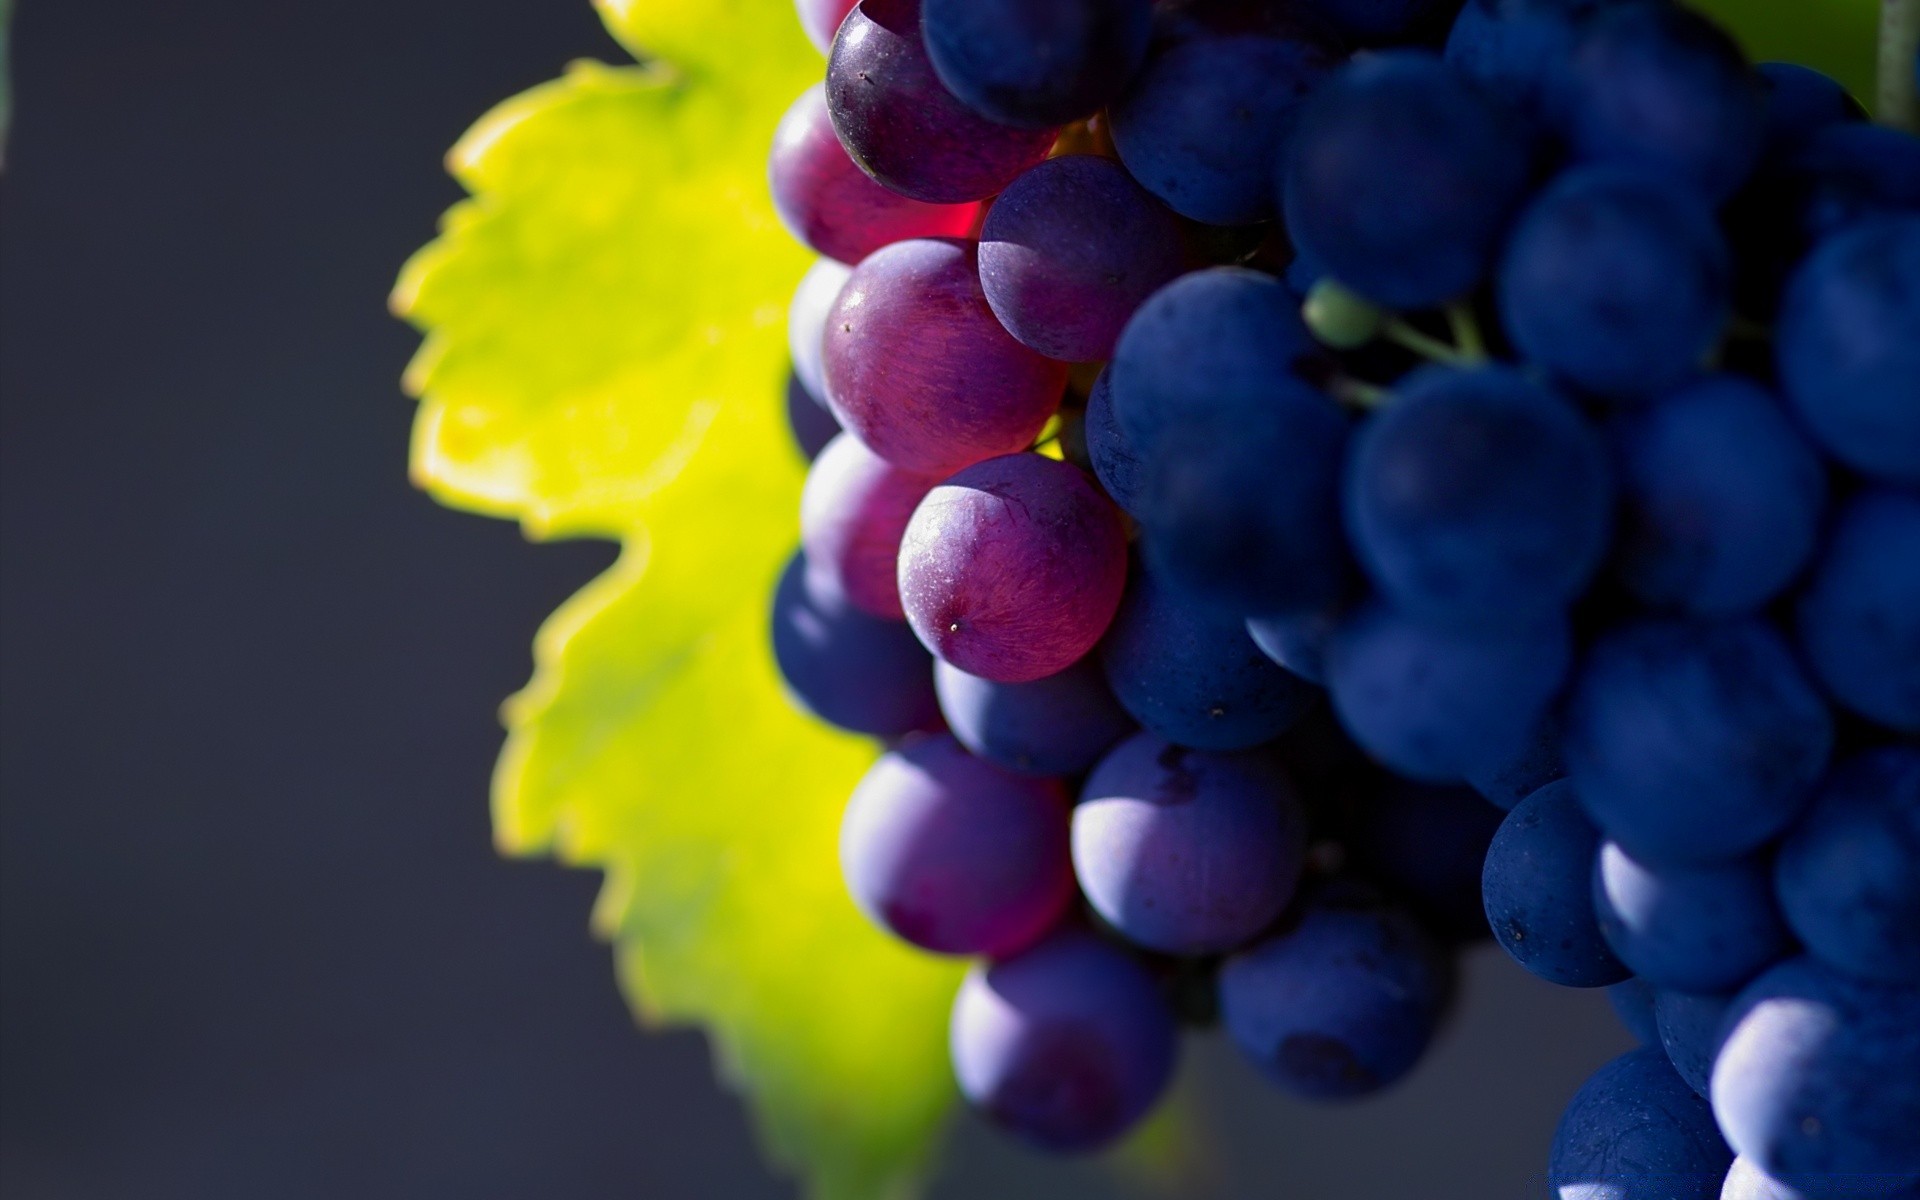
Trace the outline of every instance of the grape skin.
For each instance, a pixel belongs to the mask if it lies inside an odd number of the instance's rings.
[[[1694,1092],[1704,1099],[1708,1097],[1712,1067],[1720,1046],[1720,1030],[1733,999],[1732,994],[1696,994],[1673,990],[1661,990],[1654,999],[1654,1010],[1659,1044],[1675,1071]]]
[[[1145,59],[1151,20],[1151,0],[923,0],[923,34],[930,61],[943,86],[975,112],[994,121],[1019,128],[1047,129],[1087,117],[1117,95]]]
[[[796,553],[785,568],[773,598],[771,639],[776,662],[790,695],[821,720],[849,731],[887,738],[938,727],[940,718],[934,694],[931,659],[909,630],[898,622],[879,619],[858,610],[826,580],[807,569],[803,555]]]
[[[1903,733],[1920,731],[1920,496],[1888,487],[1857,492],[1841,509],[1828,532],[1827,542],[1800,598],[1795,616],[1799,645],[1818,679],[1841,704]]]
[[[1715,1200],[1731,1158],[1716,1129],[1712,1112],[1672,1069],[1662,1050],[1644,1046],[1603,1065],[1575,1094],[1556,1129],[1549,1160],[1549,1184],[1563,1200]]]
[[[936,480],[903,471],[876,455],[851,434],[842,433],[826,446],[810,469],[801,499],[801,544],[811,569],[828,575],[853,604],[873,616],[896,620],[904,619],[897,583],[899,544],[912,514]]]
[[[1594,902],[1601,932],[1615,955],[1639,976],[1660,987],[1691,993],[1727,992],[1736,989],[1793,949],[1793,940],[1775,903],[1767,864],[1756,856],[1702,867],[1655,866],[1636,861],[1614,842],[1603,843],[1592,870]]]
[[[1582,812],[1570,782],[1562,780],[1546,786],[1517,805],[1495,833],[1486,853],[1482,884],[1487,919],[1496,941],[1523,969],[1550,982],[1571,987],[1604,987],[1626,980],[1632,972],[1615,957],[1600,932],[1588,879],[1601,836]]]
[[[935,664],[934,677],[941,710],[956,738],[974,753],[1019,774],[1077,776],[1092,768],[1111,747],[1136,729],[1132,720],[1114,699],[1097,660],[1089,656],[1055,675],[1024,683],[999,683],[974,676],[941,661]]]

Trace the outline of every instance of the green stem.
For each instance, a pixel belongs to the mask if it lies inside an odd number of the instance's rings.
[[[1352,407],[1370,410],[1378,407],[1386,401],[1390,390],[1383,386],[1341,375],[1329,383],[1328,389],[1337,401]]]
[[[1486,343],[1476,317],[1470,305],[1464,302],[1457,302],[1447,307],[1445,313],[1455,344],[1463,355],[1473,361],[1485,361],[1488,357]]]
[[[1876,115],[1881,124],[1920,134],[1920,97],[1916,96],[1916,53],[1920,51],[1920,0],[1882,0],[1878,45]]]
[[[1431,361],[1457,366],[1468,365],[1478,360],[1473,355],[1423,332],[1402,320],[1394,317],[1385,324],[1383,332],[1386,339]]]

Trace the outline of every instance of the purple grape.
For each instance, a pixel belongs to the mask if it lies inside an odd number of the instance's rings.
[[[1774,865],[1774,884],[1787,920],[1814,957],[1859,978],[1920,985],[1920,842],[1920,748],[1887,746],[1863,753],[1835,767],[1810,811],[1784,838]]]
[[[1692,993],[1731,992],[1792,950],[1793,942],[1774,899],[1767,864],[1754,857],[1695,867],[1658,866],[1637,861],[1613,841],[1602,844],[1592,870],[1594,902],[1601,932],[1618,958],[1638,975],[1656,986]]]
[[[1434,783],[1457,783],[1487,764],[1507,761],[1525,748],[1566,677],[1572,657],[1571,635],[1564,618],[1556,615],[1501,629],[1460,630],[1418,621],[1376,603],[1360,611],[1336,632],[1327,653],[1327,684],[1335,709],[1349,733],[1378,760],[1409,778]]]
[[[785,392],[787,422],[796,446],[807,460],[812,461],[841,430],[833,415],[824,405],[809,394],[796,371],[790,371]]]
[[[1392,778],[1358,805],[1345,823],[1342,840],[1353,868],[1387,893],[1403,900],[1416,920],[1450,943],[1459,944],[1490,936],[1481,888],[1486,850],[1505,815],[1469,787],[1424,785]]]
[[[1621,577],[1640,600],[1701,615],[1729,615],[1758,608],[1786,587],[1811,557],[1819,534],[1826,493],[1825,466],[1773,397],[1737,375],[1712,375],[1621,420],[1614,430],[1623,504],[1614,562]]]
[[[854,162],[878,183],[903,196],[935,204],[981,200],[1000,191],[1021,171],[1044,158],[1055,139],[1053,130],[1019,130],[987,120],[960,103],[939,81],[922,40],[920,0],[862,0],[842,24],[832,46],[826,82],[826,95],[835,131]]]
[[[1683,6],[1657,0],[1607,6],[1588,21],[1548,101],[1575,160],[1623,164],[1693,185],[1711,204],[1725,200],[1748,177],[1761,151],[1766,117],[1761,83],[1729,35],[1712,21]]]
[[[1604,987],[1624,981],[1632,973],[1611,951],[1599,929],[1589,881],[1601,836],[1584,814],[1570,782],[1562,779],[1540,789],[1509,812],[1487,847],[1482,882],[1486,916],[1496,942],[1524,969],[1549,982],[1572,987]]]
[[[1539,619],[1558,612],[1579,595],[1602,561],[1608,539],[1614,485],[1603,443],[1576,409],[1508,367],[1463,371],[1427,368],[1400,382],[1393,403],[1366,423],[1355,438],[1344,481],[1346,526],[1361,565],[1395,607],[1416,618],[1462,626]]]
[[[978,281],[975,243],[941,239],[920,239],[888,245],[859,264],[843,287],[827,317],[823,354],[828,400],[840,422],[880,455],[912,473],[940,477],[982,460],[1028,448],[1058,405],[1065,387],[1066,368],[1015,342],[993,315]]]
[[[1405,1077],[1426,1050],[1450,999],[1453,971],[1445,953],[1411,917],[1360,886],[1337,884],[1310,898],[1296,922],[1278,934],[1227,959],[1220,968],[1219,991],[1223,1025],[1243,1053],[1276,1085],[1290,1094],[1313,1100],[1348,1099],[1379,1091]]]
[[[849,731],[890,738],[913,731],[938,728],[941,720],[934,692],[931,660],[909,630],[898,622],[878,619],[856,609],[829,581],[806,569],[804,558],[796,552],[785,569],[775,593],[772,615],[772,642],[777,665],[794,700],[824,721]]]
[[[1126,584],[1128,547],[1118,512],[1077,467],[1035,454],[1012,454],[978,463],[929,491],[906,528],[899,559],[899,588],[907,619],[922,642],[944,661],[968,673],[1001,683],[1029,682],[1065,670],[1094,647],[1112,619]]]
[[[1305,105],[1280,168],[1288,229],[1299,248],[1346,285],[1379,305],[1423,309],[1469,292],[1484,275],[1511,216],[1525,194],[1531,166],[1527,140],[1508,114],[1433,54],[1395,50],[1358,58]]]
[[[800,24],[811,42],[824,54],[830,51],[836,33],[845,17],[854,8],[856,0],[794,0]]]
[[[942,712],[955,736],[974,753],[1018,773],[1061,776],[1083,774],[1136,726],[1114,698],[1097,661],[1089,656],[1057,674],[1024,683],[998,683],[968,674],[942,661],[935,664],[935,684]]]
[[[1585,1082],[1564,1111],[1551,1146],[1548,1177],[1551,1194],[1568,1200],[1715,1200],[1731,1156],[1716,1130],[1713,1111],[1675,1074],[1662,1050],[1643,1046],[1605,1064]]]
[[[1920,1176],[1920,1015],[1920,986],[1892,987],[1851,980],[1803,956],[1774,967],[1735,997],[1712,1073],[1711,1094],[1714,1113],[1732,1148],[1768,1174],[1795,1186],[1840,1174]]]
[[[944,954],[1006,956],[1030,946],[1061,918],[1073,896],[1069,843],[1070,796],[1057,780],[1019,777],[971,755],[951,736],[940,734],[910,739],[881,757],[857,786],[845,812],[840,839],[840,861],[848,889],[863,912],[877,924],[918,947]]]
[[[776,131],[770,163],[770,181],[776,212],[793,236],[818,253],[852,265],[881,247],[897,241],[923,237],[961,237],[970,234],[979,215],[978,203],[935,205],[906,198],[874,182],[853,163],[833,132],[822,86],[809,88],[787,111]]]
[[[1781,637],[1768,624],[1752,619],[1716,622],[1640,621],[1614,630],[1593,646],[1577,674],[1564,712],[1568,773],[1588,811],[1606,833],[1639,859],[1677,864],[1719,861],[1750,853],[1793,823],[1825,767],[1834,737],[1833,717]]]
[[[1113,161],[1087,154],[1053,158],[1026,171],[993,201],[980,235],[979,260],[981,283],[991,308],[1015,339],[1049,357],[1065,361],[1108,360],[1123,326],[1146,297],[1182,272],[1185,257],[1177,221]]]
[[[961,1094],[990,1121],[1030,1143],[1052,1151],[1090,1151],[1113,1141],[1140,1120],[1166,1089],[1174,1067],[1177,1031],[1172,1013],[1148,972],[1126,953],[1083,930],[1068,927],[1017,957],[975,967],[962,985],[953,1008],[950,1035],[951,1057]]]
[[[1294,893],[1305,858],[1306,822],[1290,780],[1268,759],[1253,755],[1222,755],[1184,749],[1144,732],[1121,743],[1096,766],[1085,784],[1071,824],[1075,875],[1093,910],[1133,944],[1184,957],[1221,952],[1245,943],[1274,921]]]
[[[1849,498],[1828,530],[1828,540],[1799,600],[1796,617],[1799,646],[1817,678],[1844,707],[1905,733],[1920,732],[1920,495],[1893,488],[1868,488]]]
[[[850,268],[835,260],[822,258],[815,261],[800,281],[790,302],[787,326],[792,369],[805,391],[816,403],[830,412],[823,360],[825,325],[836,300],[851,273]]]
[[[1120,92],[1144,59],[1149,35],[1151,0],[923,0],[923,34],[934,69],[947,89],[983,117],[1019,128],[1051,128],[1092,115]]]
[[[936,480],[903,471],[872,452],[853,435],[842,433],[826,446],[809,472],[801,502],[801,544],[811,569],[829,575],[854,605],[876,617],[904,619],[898,588],[899,543],[913,513]]]

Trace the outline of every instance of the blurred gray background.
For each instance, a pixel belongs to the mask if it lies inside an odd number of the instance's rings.
[[[584,929],[594,878],[493,856],[485,802],[499,699],[525,680],[537,621],[612,557],[599,545],[528,546],[510,525],[439,510],[404,482],[409,407],[395,383],[416,339],[383,311],[394,272],[457,194],[439,158],[473,117],[580,56],[619,57],[585,0],[200,0],[192,5],[22,0],[15,33],[16,122],[0,187],[0,1186],[9,1200],[679,1198],[794,1196],[757,1162],[739,1104],[715,1086],[697,1034],[640,1035],[616,998],[607,954]],[[1272,1095],[1221,1046],[1198,1041],[1188,1059],[1213,1144],[1188,1196],[1501,1200],[1533,1195],[1556,1113],[1579,1079],[1626,1042],[1598,994],[1556,993],[1484,950],[1474,955],[1459,1016],[1422,1072],[1388,1099],[1316,1111]],[[1110,1166],[1043,1161],[962,1122],[935,1193],[945,1198],[1133,1195]]]

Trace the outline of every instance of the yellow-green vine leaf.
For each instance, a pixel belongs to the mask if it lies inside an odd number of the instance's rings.
[[[1688,0],[1733,31],[1754,61],[1789,61],[1811,66],[1835,77],[1857,98],[1869,101],[1874,93],[1875,52],[1880,0]]]
[[[803,716],[785,699],[769,650],[767,608],[776,574],[794,542],[801,471],[780,417],[785,302],[807,259],[776,225],[764,183],[764,156],[780,112],[820,69],[783,0],[650,0],[643,18],[610,1],[601,11],[645,66],[573,65],[564,78],[507,101],[477,123],[450,155],[450,168],[473,195],[448,213],[440,236],[404,267],[392,304],[427,335],[405,381],[420,398],[412,459],[416,480],[447,504],[519,519],[533,535],[603,534],[624,540],[619,563],[557,611],[536,638],[534,680],[503,709],[509,732],[493,788],[497,841],[510,854],[548,853],[607,873],[595,925],[616,941],[620,980],[642,1017],[707,1027],[723,1071],[747,1093],[775,1156],[800,1168],[817,1197],[852,1200],[904,1195],[919,1176],[953,1093],[944,1050],[946,1013],[959,968],[900,946],[864,923],[839,883],[835,840],[843,800],[876,751]]]

